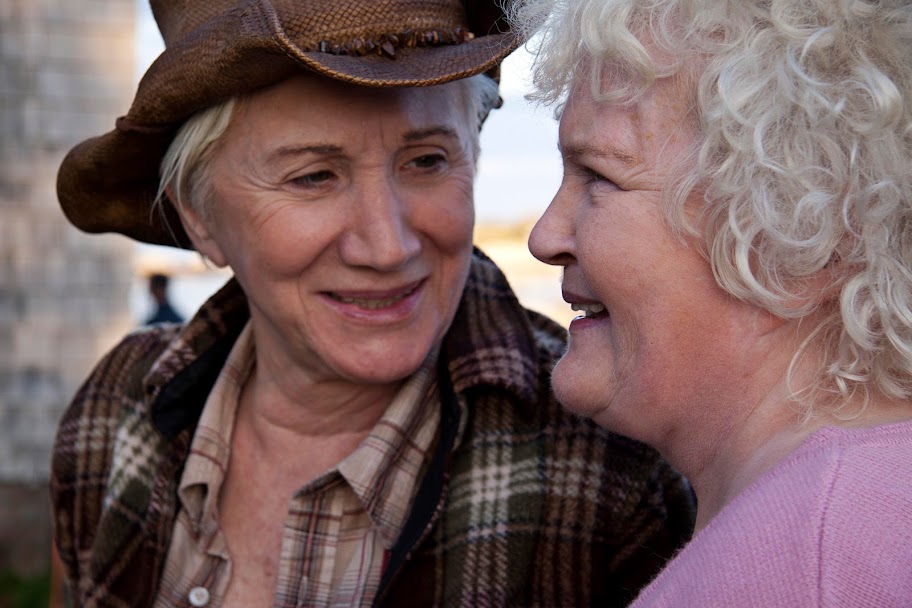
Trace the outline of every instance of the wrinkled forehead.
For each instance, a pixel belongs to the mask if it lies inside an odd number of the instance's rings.
[[[582,159],[596,157],[618,164],[626,171],[666,171],[672,164],[678,167],[700,141],[692,94],[676,77],[660,78],[633,100],[599,99],[593,90],[590,80],[576,76],[577,82],[573,82],[560,119],[559,146],[565,159]]]
[[[299,125],[304,122],[314,126],[329,126],[343,122],[365,122],[377,119],[391,124],[395,122],[411,124],[413,128],[441,124],[445,124],[470,138],[475,126],[471,87],[466,80],[424,87],[379,88],[359,86],[314,75],[301,74],[240,99],[230,129],[257,128],[265,123],[272,125],[284,123]]]
[[[682,72],[657,78],[634,94],[617,99],[605,94],[639,82],[635,77],[609,66],[603,66],[597,80],[590,70],[582,70],[575,75],[568,88],[567,98],[560,110],[559,117],[563,123],[568,111],[578,118],[580,114],[588,115],[593,124],[608,121],[624,121],[636,126],[647,126],[658,129],[679,129],[685,125],[692,130],[698,125],[694,120],[697,111],[696,92],[688,75]]]

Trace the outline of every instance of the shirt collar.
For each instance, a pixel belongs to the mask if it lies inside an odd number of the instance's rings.
[[[337,469],[358,497],[382,538],[387,550],[392,548],[410,514],[413,499],[431,455],[440,424],[441,413],[435,378],[436,366],[436,352],[403,385],[370,433],[353,452],[338,465]]]
[[[206,536],[213,534],[217,527],[217,502],[230,458],[231,440],[240,394],[253,366],[255,360],[252,327],[248,322],[237,339],[205,404],[191,444],[190,450],[180,482],[178,493],[182,505],[189,516],[194,532]]]
[[[387,549],[391,549],[409,516],[412,500],[431,452],[440,422],[440,410],[435,381],[436,351],[424,363],[402,386],[368,436],[336,469],[357,496],[379,532]],[[195,534],[209,537],[217,528],[217,501],[230,458],[232,432],[241,392],[254,364],[255,356],[251,324],[248,322],[236,341],[206,402],[191,443],[190,452],[180,481],[178,494]]]

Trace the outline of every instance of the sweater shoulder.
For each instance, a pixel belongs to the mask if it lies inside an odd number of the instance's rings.
[[[897,479],[912,479],[912,433],[827,429],[816,434],[779,465],[762,476],[720,512],[677,557],[642,596],[636,606],[667,606],[679,600],[692,604],[741,605],[750,601],[767,605],[852,606],[901,606],[900,598],[912,597],[912,581],[907,574],[912,558],[912,483],[896,484]]]

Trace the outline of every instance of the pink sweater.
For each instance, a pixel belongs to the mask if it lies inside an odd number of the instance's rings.
[[[687,545],[631,606],[636,607],[832,607],[873,608],[912,607],[912,420],[901,423],[860,430],[827,428],[817,432],[783,462],[756,481],[726,507]]]

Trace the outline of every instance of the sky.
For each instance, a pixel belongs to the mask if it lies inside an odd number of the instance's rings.
[[[481,133],[481,155],[475,189],[476,215],[478,223],[512,224],[531,220],[540,216],[559,186],[561,175],[561,163],[557,148],[557,126],[550,109],[537,107],[523,98],[530,88],[529,78],[530,54],[521,48],[503,62],[501,80],[501,95],[505,101],[503,107],[491,113]],[[137,0],[138,22],[136,64],[137,81],[147,67],[162,50],[163,44],[146,0]]]

